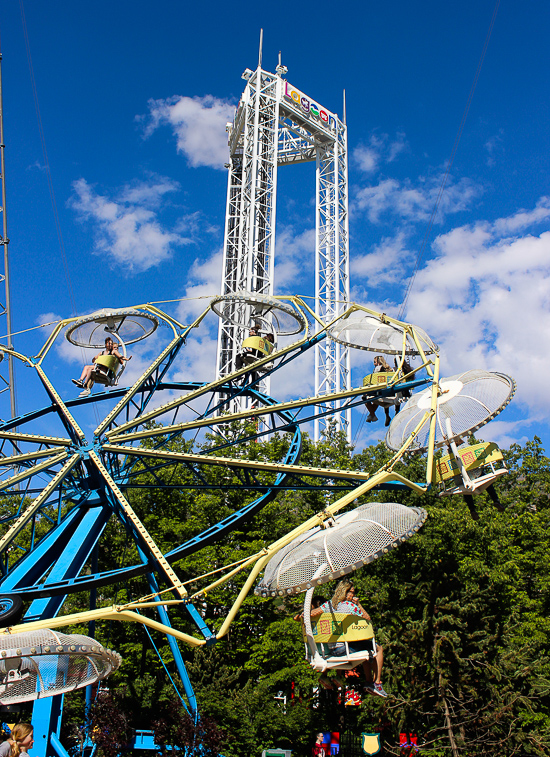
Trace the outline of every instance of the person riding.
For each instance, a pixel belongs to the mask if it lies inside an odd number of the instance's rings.
[[[79,396],[87,396],[91,393],[91,389],[94,383],[93,373],[98,370],[105,374],[110,379],[114,379],[114,373],[105,366],[99,364],[95,365],[97,358],[104,356],[112,356],[118,359],[121,366],[130,360],[131,356],[127,358],[122,355],[118,352],[118,346],[110,336],[105,339],[105,349],[92,359],[93,365],[85,365],[79,379],[71,379],[74,384],[84,390]]]
[[[248,363],[247,357],[252,357],[258,359],[263,356],[257,349],[249,347],[244,347],[242,352],[237,354],[235,360],[235,366],[237,371],[244,367],[244,365]],[[259,337],[260,335],[257,327],[254,326],[250,328],[248,337]]]
[[[360,603],[354,585],[347,579],[343,579],[337,585],[331,600],[312,610],[310,614],[311,618],[326,612],[331,613],[336,612],[357,615],[370,623],[370,616]],[[376,657],[371,660],[364,660],[362,664],[368,690],[372,693],[382,697],[388,697],[381,684],[381,678],[383,663],[383,648],[376,643]],[[348,643],[349,653],[361,652],[371,648],[371,644],[369,640]],[[346,645],[342,643],[331,644],[331,655],[340,656],[346,654]]]
[[[394,404],[393,401],[385,400],[378,401],[367,401],[366,405],[370,415],[366,418],[367,422],[376,422],[378,419],[376,415],[376,409],[381,406],[384,407],[386,419],[385,424],[386,428],[390,423],[390,417],[389,410],[390,404]],[[391,368],[383,356],[374,356],[374,373],[379,372],[392,372]]]
[[[268,333],[263,336],[263,346],[262,343],[262,336],[260,332],[260,326],[257,324],[250,328],[248,337],[243,343],[242,351],[236,355],[235,362],[235,369],[240,370],[246,366],[252,366],[256,361],[269,355],[274,350],[274,334]],[[243,377],[243,383],[249,381],[253,383],[259,378],[260,372],[252,367]],[[258,337],[258,346],[244,346],[251,337]],[[262,371],[271,369],[274,365],[271,363],[260,369]]]

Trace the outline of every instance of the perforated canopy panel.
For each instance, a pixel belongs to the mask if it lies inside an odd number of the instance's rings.
[[[114,340],[118,334],[126,345],[140,341],[153,333],[159,325],[158,319],[149,312],[132,309],[103,309],[81,319],[69,327],[66,334],[68,341],[77,346],[96,348],[103,348],[106,338],[113,333]]]
[[[328,331],[328,336],[335,341],[354,348],[388,354],[401,354],[405,343],[405,355],[415,355],[420,354],[418,348],[410,334],[405,332],[403,328],[394,324],[384,322],[381,318],[356,311],[348,317],[338,320]],[[413,325],[414,331],[424,352],[428,354],[436,352],[438,348],[422,328]]]
[[[516,387],[515,380],[504,374],[479,370],[472,370],[440,380],[441,393],[437,401],[437,411],[435,447],[443,446],[446,442],[472,433],[493,419],[512,399]],[[386,436],[385,443],[390,449],[399,450],[431,405],[431,387],[412,396],[392,420]],[[429,423],[426,423],[408,449],[420,451],[427,450],[429,435]]]
[[[211,301],[211,308],[219,316],[229,322],[249,329],[253,324],[256,315],[262,321],[266,321],[271,324],[275,332],[280,335],[288,335],[300,333],[307,325],[305,319],[299,311],[295,309],[288,303],[280,301],[270,296],[242,291],[231,294],[218,296]]]
[[[302,535],[275,555],[266,566],[264,577],[254,591],[262,597],[298,593],[348,574],[397,547],[417,532],[427,518],[427,512],[420,508],[407,507],[401,504],[373,502],[360,506],[354,510],[335,517],[332,526],[328,525],[316,527]]]
[[[46,629],[37,631],[8,634],[0,634],[0,703],[7,704],[33,700],[66,692],[86,686],[104,678],[119,667],[122,658],[115,652],[106,649],[95,640],[86,636],[73,634],[67,635]]]

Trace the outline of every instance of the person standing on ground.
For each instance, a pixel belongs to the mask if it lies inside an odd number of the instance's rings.
[[[21,757],[27,754],[29,749],[31,749],[34,743],[33,732],[33,728],[32,724],[26,723],[18,723],[13,729],[9,738],[0,745],[0,757]]]

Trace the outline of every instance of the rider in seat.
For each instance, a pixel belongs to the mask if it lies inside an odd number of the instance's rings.
[[[242,351],[236,355],[235,364],[236,370],[240,370],[246,366],[253,366],[255,362],[271,354],[274,349],[274,335],[270,332],[262,336],[260,332],[260,328],[257,324],[249,329],[249,335],[243,342],[242,347]],[[247,381],[247,375],[250,382],[255,382],[258,378],[260,374],[258,370],[251,369],[243,378],[243,381]],[[262,367],[260,371],[270,370],[274,365],[271,363]]]
[[[370,622],[370,616],[362,606],[357,598],[354,585],[347,579],[343,579],[337,585],[331,601],[326,602],[316,609],[311,610],[310,617],[312,618],[326,612],[334,612],[354,614]],[[364,660],[362,664],[369,692],[385,698],[387,694],[384,690],[381,683],[381,676],[383,664],[383,648],[376,643],[376,657],[372,660]],[[370,642],[359,642],[350,642],[348,646],[350,653],[360,652],[370,647]],[[329,644],[332,656],[346,655],[345,644]]]
[[[395,399],[391,398],[386,398],[376,401],[368,401],[367,395],[363,395],[362,399],[366,402],[367,409],[369,410],[369,414],[366,420],[370,423],[378,420],[376,414],[376,410],[379,406],[384,408],[386,418],[385,423],[386,427],[390,425],[390,414],[389,409],[392,404],[395,408],[395,413],[399,413],[399,403],[395,404]],[[374,356],[374,373],[381,372],[392,372],[392,369],[382,356]]]
[[[91,360],[94,365],[85,365],[79,379],[72,379],[72,382],[77,386],[83,389],[79,396],[88,396],[91,392],[92,387],[94,383],[94,374],[96,378],[103,377],[102,383],[109,385],[115,380],[118,367],[131,359],[131,356],[126,358],[118,352],[118,346],[110,336],[105,339],[105,349]],[[104,360],[100,362],[95,362],[102,357],[113,357],[113,361]]]
[[[259,359],[263,356],[255,349],[245,347],[242,352],[236,355],[235,364],[237,370],[240,370],[244,365],[254,361],[254,359]],[[257,327],[251,327],[249,331],[249,337],[256,337],[260,336]]]

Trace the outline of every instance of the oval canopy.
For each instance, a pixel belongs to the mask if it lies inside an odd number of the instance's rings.
[[[267,564],[264,577],[254,592],[264,597],[304,592],[314,586],[339,578],[361,567],[397,547],[416,533],[426,520],[427,514],[425,510],[394,503],[372,502],[340,515],[303,534],[277,553]]]
[[[0,635],[0,701],[3,705],[33,700],[68,692],[94,683],[104,678],[119,667],[122,659],[116,652],[106,649],[98,642],[90,637],[74,634],[68,635],[48,629]]]
[[[68,341],[77,346],[89,348],[103,348],[107,337],[111,334],[118,336],[127,345],[137,342],[151,335],[159,325],[158,319],[149,312],[135,309],[103,309],[80,319],[69,327],[66,334]]]
[[[440,447],[452,440],[456,440],[477,430],[498,415],[512,398],[516,387],[515,380],[504,374],[479,370],[472,370],[449,377],[441,379],[439,383],[441,392],[437,398],[435,447]],[[386,445],[393,450],[399,450],[425,414],[430,409],[432,388],[430,387],[411,397],[391,421],[385,440]],[[429,423],[425,423],[409,447],[410,450],[423,451],[427,449],[429,440]]]
[[[350,347],[387,354],[398,355],[402,354],[405,347],[405,354],[411,356],[420,354],[419,349],[410,333],[406,332],[402,327],[387,321],[382,317],[367,314],[361,311],[355,311],[348,316],[340,319],[333,324],[328,331],[328,336],[335,341]],[[425,354],[430,354],[436,352],[438,348],[422,328],[415,326],[411,326]]]
[[[306,328],[306,321],[302,314],[288,303],[263,294],[242,291],[218,296],[211,301],[211,308],[219,316],[230,323],[245,328],[249,328],[254,325],[256,319],[258,319],[260,327],[265,323],[269,324],[278,335],[286,335],[297,334]]]

